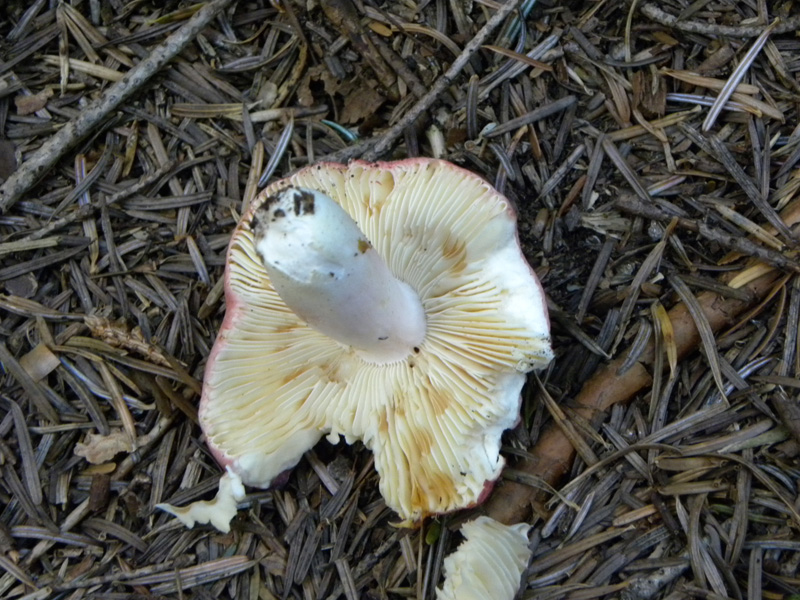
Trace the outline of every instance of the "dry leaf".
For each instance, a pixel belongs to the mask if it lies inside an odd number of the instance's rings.
[[[325,64],[321,64],[310,67],[298,86],[297,95],[299,105],[307,107],[313,106],[315,102],[314,93],[311,88],[312,83],[318,82],[322,82],[325,95],[332,96],[339,91],[342,81],[335,77]]]
[[[356,85],[346,96],[340,118],[341,124],[348,124],[359,123],[369,116],[374,114],[386,99],[373,89],[366,86],[360,86]]]
[[[652,312],[655,324],[659,326],[664,343],[670,370],[670,377],[674,377],[676,373],[678,361],[678,355],[673,326],[668,314],[663,305],[657,300],[651,307]]]

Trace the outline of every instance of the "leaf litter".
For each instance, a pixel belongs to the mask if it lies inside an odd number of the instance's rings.
[[[789,598],[800,589],[798,486],[800,476],[797,222],[800,168],[798,16],[790,3],[729,1],[649,3],[418,2],[234,3],[218,0],[199,5],[83,1],[57,4],[9,2],[0,21],[0,307],[0,596],[11,598],[434,598],[443,559],[460,541],[453,532],[471,513],[441,517],[414,531],[398,530],[380,497],[370,455],[360,447],[321,445],[307,455],[281,490],[249,490],[227,535],[205,526],[187,530],[153,506],[212,498],[220,471],[204,446],[195,415],[203,367],[224,313],[222,272],[229,233],[257,190],[257,180],[279,177],[314,161],[440,155],[485,177],[513,200],[518,209],[521,241],[550,298],[557,360],[525,388],[520,425],[506,436],[507,475],[481,513],[532,524],[533,557],[520,593],[521,598]],[[92,108],[147,58],[178,42],[175,59],[154,68],[123,105],[95,114]],[[95,119],[86,134],[47,149],[51,139],[87,113]],[[25,166],[43,147],[50,165],[44,175]],[[204,18],[203,25],[187,35],[185,26]]]

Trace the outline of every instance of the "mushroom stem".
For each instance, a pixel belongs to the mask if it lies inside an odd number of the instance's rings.
[[[255,246],[276,291],[289,308],[315,329],[344,345],[352,347],[368,362],[382,364],[398,361],[410,355],[424,340],[426,329],[425,315],[419,296],[408,284],[397,279],[352,218],[332,199],[318,191],[290,186],[269,199],[256,211],[251,226],[255,236]]]

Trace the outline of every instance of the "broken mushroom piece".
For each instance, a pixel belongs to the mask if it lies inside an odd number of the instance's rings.
[[[211,450],[220,463],[239,475],[245,484],[266,489],[325,434],[334,444],[342,434],[349,444],[360,439],[373,452],[383,497],[405,522],[474,505],[485,497],[504,464],[499,452],[502,432],[516,423],[525,373],[547,364],[552,358],[545,298],[537,278],[523,257],[517,238],[515,212],[508,200],[477,176],[442,160],[413,159],[391,163],[318,164],[267,187],[241,218],[229,245],[225,278],[227,313],[206,367],[199,418]]]
[[[155,506],[170,513],[181,521],[186,526],[191,529],[197,523],[204,524],[209,523],[223,533],[228,533],[230,529],[230,523],[235,516],[238,502],[245,498],[245,489],[239,476],[228,467],[225,474],[221,477],[217,494],[211,501],[197,501],[186,507],[177,507],[163,503]]]
[[[454,552],[444,559],[444,569],[445,581],[442,588],[436,590],[437,600],[484,600],[488,598],[495,600],[513,600],[520,587],[521,577],[531,557],[527,534],[530,528],[529,524],[504,525],[486,516],[481,516],[474,520],[464,523],[460,530],[465,540]]]

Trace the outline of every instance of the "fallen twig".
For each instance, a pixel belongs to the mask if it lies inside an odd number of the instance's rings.
[[[491,34],[518,6],[520,0],[513,0],[502,5],[470,41],[444,74],[439,77],[428,92],[393,126],[383,133],[370,139],[362,145],[357,145],[348,147],[323,158],[333,162],[341,162],[349,160],[360,155],[364,160],[372,161],[384,154],[412,123],[430,107],[466,66],[475,52],[483,45]]]
[[[654,4],[648,3],[642,6],[640,10],[647,17],[661,24],[684,32],[708,35],[713,37],[724,36],[743,38],[758,37],[769,27],[765,26],[734,26],[713,24],[697,21],[682,20],[664,11]],[[778,23],[772,31],[775,35],[794,31],[800,28],[800,17],[792,17]]]
[[[636,394],[652,384],[651,368],[655,359],[654,343],[651,341],[636,363],[625,371],[621,368],[627,359],[627,352],[621,353],[619,357],[594,373],[570,404],[576,414],[588,420],[614,405],[628,401]],[[576,451],[558,424],[550,423],[530,450],[531,457],[522,459],[514,465],[514,469],[554,487],[569,469]],[[782,272],[770,269],[743,287],[754,298],[749,302],[733,298],[724,298],[711,291],[701,292],[696,298],[714,332],[732,323],[733,319],[765,297],[772,289]],[[486,513],[505,524],[528,521],[533,503],[538,500],[541,489],[506,480],[496,490],[485,506]],[[682,358],[697,347],[700,337],[696,324],[685,304],[679,303],[669,311],[669,318],[673,326],[678,357]],[[790,227],[800,222],[800,202],[794,202],[783,211],[782,219]],[[732,279],[737,273],[730,273],[723,277],[725,281]]]
[[[184,25],[170,36],[147,57],[126,73],[122,80],[114,84],[99,98],[51,137],[0,186],[0,213],[4,213],[12,206],[71,148],[90,133],[113,111],[138,90],[155,74],[187,46],[195,37],[216,15],[230,4],[231,0],[211,0]]]
[[[679,227],[696,232],[705,238],[752,257],[782,269],[786,269],[796,272],[800,272],[800,266],[796,260],[781,252],[760,245],[745,237],[733,235],[713,228],[702,222],[674,216],[651,204],[645,204],[631,195],[623,195],[615,200],[615,205],[626,212],[664,223],[668,223],[672,218],[676,219]]]

